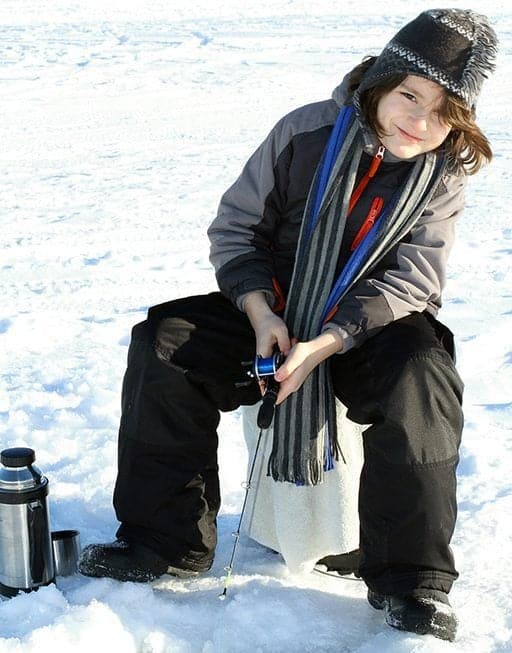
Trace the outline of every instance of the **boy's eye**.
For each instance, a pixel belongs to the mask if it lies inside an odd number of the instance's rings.
[[[413,102],[416,102],[416,97],[412,94],[408,92],[401,92],[402,95],[409,100]]]

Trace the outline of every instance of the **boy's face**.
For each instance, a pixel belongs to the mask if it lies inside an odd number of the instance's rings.
[[[377,110],[377,118],[383,129],[383,133],[380,137],[381,142],[391,153],[400,158],[407,159],[435,149],[442,144],[450,131],[450,126],[442,121],[438,112],[444,102],[444,91],[442,87],[431,81],[421,77],[408,75],[403,82],[380,99]]]

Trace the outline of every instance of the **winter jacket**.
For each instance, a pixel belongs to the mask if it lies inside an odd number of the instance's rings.
[[[286,294],[290,284],[304,208],[314,173],[340,110],[346,100],[346,81],[335,89],[332,98],[296,109],[281,119],[246,164],[240,176],[222,197],[217,216],[207,231],[212,245],[210,256],[221,292],[242,309],[244,297],[251,291],[260,290],[267,294],[271,307],[276,301],[276,287]],[[454,238],[454,226],[463,209],[465,179],[463,175],[446,174],[419,220],[403,240],[387,254],[367,276],[356,283],[340,302],[337,312],[326,327],[337,329],[344,339],[344,351],[357,345],[387,324],[415,311],[428,311],[436,316],[441,304],[441,292],[445,282],[447,260]],[[374,197],[381,196],[386,202],[407,173],[412,161],[401,160],[386,152],[383,162],[347,221],[341,252],[334,252],[340,270],[347,261],[353,239],[364,220]],[[358,173],[359,178],[365,173],[375,152],[363,156]]]

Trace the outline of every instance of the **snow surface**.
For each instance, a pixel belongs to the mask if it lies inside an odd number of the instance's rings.
[[[148,306],[171,298],[216,289],[204,230],[214,216],[220,195],[239,173],[243,163],[280,116],[301,104],[326,98],[344,73],[366,54],[377,53],[395,31],[428,5],[418,0],[360,1],[261,0],[247,5],[236,0],[186,2],[109,0],[2,0],[0,7],[1,146],[0,447],[32,446],[51,485],[51,512],[53,529],[78,528],[84,544],[112,539],[116,524],[110,500],[114,481],[120,388],[131,326],[142,319]],[[220,452],[223,496],[218,553],[213,570],[203,579],[136,585],[72,576],[38,592],[0,601],[0,652],[179,653],[292,652],[384,653],[453,651],[512,652],[512,430],[512,331],[510,122],[512,25],[510,2],[473,0],[473,7],[490,15],[502,40],[498,73],[487,83],[479,105],[480,124],[493,142],[496,161],[470,182],[466,211],[451,260],[442,318],[457,334],[460,369],[466,383],[466,423],[460,470],[460,515],[453,545],[461,574],[451,596],[462,623],[455,644],[399,633],[383,624],[382,614],[367,607],[363,583],[313,575],[291,576],[278,557],[242,537],[227,601],[218,601],[243,498],[246,458],[238,413],[222,416]]]

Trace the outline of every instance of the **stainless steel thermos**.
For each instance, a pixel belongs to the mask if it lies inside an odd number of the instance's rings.
[[[31,448],[18,447],[3,450],[0,455],[1,460],[0,471],[0,593],[4,596],[14,596],[20,591],[30,591],[53,582],[55,577],[48,504],[48,480],[35,465],[35,453]]]

